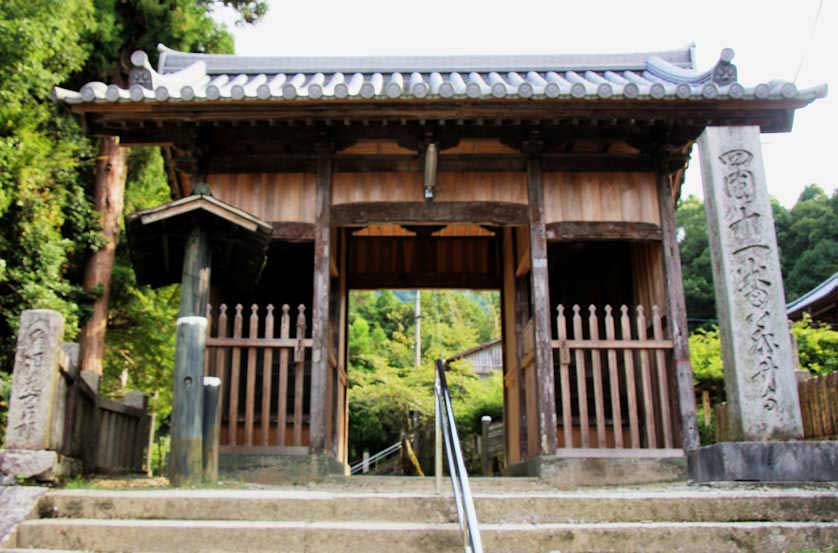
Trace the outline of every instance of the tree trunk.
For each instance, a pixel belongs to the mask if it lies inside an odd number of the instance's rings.
[[[94,372],[101,375],[103,358],[111,277],[120,228],[120,219],[122,215],[125,183],[127,150],[120,147],[118,137],[106,137],[101,139],[96,164],[96,171],[94,189],[94,203],[99,216],[106,244],[91,257],[86,266],[83,285],[86,290],[94,290],[101,285],[101,294],[94,303],[92,315],[82,328],[80,339],[81,349],[81,370]]]

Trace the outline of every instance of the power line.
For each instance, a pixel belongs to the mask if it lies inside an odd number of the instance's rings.
[[[819,0],[818,6],[806,45],[800,59],[793,81],[796,84],[798,78],[807,57],[816,33],[817,27],[822,11],[824,0]]]

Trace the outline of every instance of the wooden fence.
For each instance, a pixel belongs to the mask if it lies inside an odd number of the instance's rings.
[[[604,306],[604,316],[601,320],[594,305],[588,307],[587,323],[583,324],[581,309],[577,304],[572,307],[571,335],[568,331],[568,323],[563,304],[557,306],[557,339],[553,341],[553,348],[558,350],[559,364],[557,383],[557,395],[560,414],[557,441],[559,448],[611,448],[629,450],[673,448],[677,435],[673,424],[670,385],[672,341],[664,336],[661,314],[657,306],[652,307],[649,326],[643,306],[638,306],[630,318],[628,306],[620,307],[619,331],[610,306]]]
[[[273,305],[266,306],[264,319],[259,317],[259,305],[252,305],[245,335],[242,305],[235,305],[231,331],[227,305],[221,304],[215,317],[212,306],[207,306],[208,333],[205,375],[221,377],[222,389],[219,395],[222,420],[221,452],[242,452],[247,449],[272,447],[305,446],[308,440],[304,410],[307,404],[305,397],[308,392],[307,379],[307,350],[312,348],[312,340],[306,337],[305,305],[298,305],[295,324],[295,335],[291,337],[291,320],[290,307],[283,304],[279,324],[279,336],[276,337]]]
[[[101,397],[75,372],[62,370],[66,389],[66,395],[62,454],[82,461],[85,472],[109,473],[147,473],[149,466],[149,452],[153,423],[142,394],[136,394],[137,399],[141,398],[142,407]]]
[[[805,440],[833,440],[838,439],[838,371],[830,374],[810,378],[798,382],[798,389]],[[731,441],[731,435],[726,401],[713,406],[716,423],[716,436],[718,442]]]

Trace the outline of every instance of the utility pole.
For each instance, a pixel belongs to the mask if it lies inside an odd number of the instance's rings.
[[[415,299],[414,315],[415,321],[415,367],[418,369],[421,365],[421,292],[417,288]]]

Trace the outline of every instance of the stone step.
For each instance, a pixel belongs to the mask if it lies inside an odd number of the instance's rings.
[[[313,486],[319,490],[349,490],[377,492],[418,491],[433,492],[435,488],[435,479],[431,477],[397,476],[357,475],[349,477],[333,476]],[[494,493],[519,491],[523,492],[554,489],[539,478],[533,477],[468,477],[473,492],[490,492]],[[442,480],[443,490],[450,490],[450,481],[447,477]]]
[[[165,490],[143,491],[53,490],[41,499],[39,513],[54,518],[116,519],[169,519],[265,521],[373,521],[447,523],[456,521],[453,499],[448,495],[413,492],[389,493],[370,493],[289,489],[285,490]],[[475,501],[479,522],[484,523],[653,522],[838,521],[838,491],[758,491],[697,488],[679,490],[591,491],[575,492],[543,491],[527,493],[475,493]]]
[[[286,553],[371,553],[462,552],[461,536],[457,524],[438,524],[379,522],[288,522],[148,520],[41,519],[22,522],[18,535],[18,546],[43,549],[72,547],[83,550],[128,553],[140,552],[151,553],[174,552],[181,553],[282,551]],[[838,523],[750,523],[683,523],[515,524],[486,524],[481,526],[486,553],[555,553],[601,552],[692,553],[712,551],[718,553],[748,551],[770,553],[819,549],[838,542]]]

